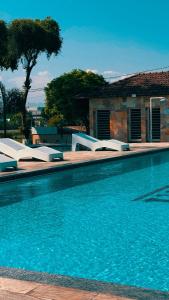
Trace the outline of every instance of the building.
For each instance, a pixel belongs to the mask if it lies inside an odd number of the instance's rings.
[[[139,142],[158,141],[169,142],[169,72],[156,72],[154,73],[141,73],[113,83],[101,90],[89,100],[89,104],[90,134],[100,139],[108,139],[113,138],[130,142]]]
[[[57,127],[32,127],[31,131],[32,135],[32,143],[34,144],[49,143],[54,144],[58,142],[58,132]]]
[[[30,114],[31,112],[32,121],[32,125],[37,126],[41,126],[42,116],[42,112],[44,108],[45,107],[28,107],[27,110]]]

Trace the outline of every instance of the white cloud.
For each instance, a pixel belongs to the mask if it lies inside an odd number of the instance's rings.
[[[86,69],[86,72],[92,72],[96,74],[100,74],[103,75],[104,78],[111,83],[125,78],[128,76],[126,75],[125,75],[117,71],[111,70],[106,70],[102,72],[97,71],[99,70],[93,69]]]
[[[118,75],[120,74],[120,73],[116,71],[110,70],[105,70],[107,71],[103,71],[102,74],[105,75],[111,75],[109,76],[115,75],[113,76]]]
[[[24,76],[14,76],[14,77],[7,80],[10,86],[20,88],[22,87],[24,82],[25,78]]]
[[[128,77],[128,76],[117,71],[111,70],[106,70],[102,72],[97,71],[99,70],[93,69],[86,69],[86,72],[92,72],[96,74],[100,74],[103,75],[104,78],[111,83],[113,83],[113,82],[121,80],[127,77]]]
[[[32,79],[31,88],[34,89],[44,88],[46,85],[52,78],[51,74],[46,70],[38,72],[36,75],[32,75],[31,78]],[[8,79],[9,84],[12,85],[13,85],[19,88],[22,88],[23,84],[24,84],[25,76],[15,76],[15,77]]]
[[[98,72],[98,70],[94,69],[86,69],[86,72],[89,72],[87,73],[91,72],[97,74]]]
[[[112,70],[106,70],[102,72],[102,74],[106,80],[110,82],[111,83],[119,80],[122,79],[122,75],[123,76],[120,72]]]
[[[32,76],[32,89],[43,88],[47,85],[48,82],[52,80],[52,75],[46,70],[42,71],[41,71],[37,73],[37,75]]]
[[[46,76],[50,76],[50,73],[46,70],[38,72],[38,75],[42,77]]]
[[[134,76],[132,75],[128,75],[122,74],[124,75],[119,76],[116,78],[110,78],[109,82],[112,83],[117,81],[122,80],[129,77]]]
[[[117,72],[119,71],[109,70],[105,70],[107,71],[103,71],[102,74],[107,81],[109,81],[109,83],[111,83],[127,78],[131,76],[133,76],[133,74],[128,75],[123,73]]]
[[[43,102],[44,98],[44,89],[48,82],[52,81],[52,77],[51,73],[46,70],[43,71],[40,71],[36,74],[31,76],[32,81],[31,85],[31,89],[29,93],[28,100],[28,102],[39,102],[39,101]],[[15,77],[8,79],[8,84],[10,87],[16,87],[20,89],[22,88],[25,80],[25,76],[15,76]]]

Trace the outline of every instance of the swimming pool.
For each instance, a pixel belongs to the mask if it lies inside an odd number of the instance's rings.
[[[85,278],[162,290],[169,290],[169,174],[169,152],[160,152],[142,156],[68,170],[50,175],[46,175],[8,182],[0,184],[0,266],[20,268],[30,270],[47,272],[53,274],[67,275]]]

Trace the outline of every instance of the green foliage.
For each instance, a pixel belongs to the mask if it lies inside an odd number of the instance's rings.
[[[4,85],[1,81],[0,83],[0,87],[1,97],[3,104],[3,115],[2,113],[3,122],[4,138],[6,138],[7,125],[6,112],[7,114],[6,107],[6,90]]]
[[[20,90],[16,89],[6,90],[4,85],[1,81],[0,84],[0,88],[3,105],[3,108],[2,119],[0,119],[0,130],[3,130],[3,136],[8,136],[9,138],[9,131],[7,134],[7,130],[8,130],[21,128],[22,124],[21,112],[22,98],[22,93]],[[2,132],[1,135],[2,137]]]
[[[60,30],[57,22],[53,20],[49,17],[45,18],[47,19],[42,20],[36,19],[37,20],[27,19],[17,19],[13,21],[9,24],[9,28],[10,46],[11,51],[10,52],[11,56],[15,56],[17,59],[17,63],[22,63],[24,68],[33,67],[37,64],[37,58],[40,53],[45,52],[48,58],[53,54],[57,55],[61,47],[62,41],[59,34]]]
[[[7,117],[8,122],[7,123],[7,129],[21,129],[22,123],[22,118],[21,113],[10,113],[12,114],[8,114]]]
[[[58,114],[56,115],[55,115],[48,120],[48,126],[57,126],[61,124],[63,120],[63,115],[62,114]]]
[[[74,124],[85,123],[86,126],[88,122],[88,114],[89,110],[87,98],[93,94],[97,89],[102,87],[106,85],[107,83],[101,75],[95,74],[92,72],[88,72],[81,70],[76,69],[69,73],[66,73],[50,82],[45,89],[46,97],[46,105],[45,110],[49,116],[55,115],[55,111],[60,112],[65,120],[69,123]]]
[[[57,107],[55,106],[54,106],[51,108],[46,106],[44,109],[42,116],[44,116],[48,121],[49,119],[50,118],[56,115],[57,115],[61,113],[59,112]]]
[[[15,51],[14,50],[11,46],[11,40],[9,34],[8,26],[6,24],[3,20],[0,20],[0,69],[9,69],[9,67],[12,71],[16,69],[17,69],[17,60],[15,55],[14,54]]]
[[[1,70],[3,68],[5,64],[4,63],[4,59],[5,53],[7,49],[7,29],[4,21],[0,20],[0,66]]]
[[[16,61],[16,67],[21,63],[26,73],[24,85],[23,97],[22,106],[22,117],[23,133],[28,140],[30,131],[29,128],[29,123],[30,123],[27,119],[26,104],[29,91],[31,87],[31,74],[33,67],[37,64],[37,60],[40,54],[46,53],[48,60],[52,54],[57,55],[60,50],[62,44],[62,40],[60,36],[60,31],[58,23],[54,20],[48,17],[43,20],[38,19],[34,20],[30,19],[17,19],[11,22],[8,26],[8,35],[9,37],[8,42],[8,59],[11,61]]]
[[[2,20],[0,20],[0,69],[2,70],[3,68],[7,68],[7,62],[6,57],[8,46],[8,33],[6,25],[4,21]]]
[[[15,114],[20,113],[22,112],[23,100],[23,92],[20,90],[16,88],[15,88],[8,90],[6,93],[6,109],[8,114]]]

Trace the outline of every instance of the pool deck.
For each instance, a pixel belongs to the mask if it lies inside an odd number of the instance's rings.
[[[16,276],[17,272],[23,273],[27,271],[19,271],[16,272],[11,269],[7,272],[5,268],[0,268],[0,300],[60,300],[110,300],[139,299],[137,300],[145,299],[149,300],[154,299],[160,300],[165,299],[169,299],[169,293],[148,290],[132,287],[126,287],[118,285],[98,283],[93,284],[87,284],[85,280],[81,280],[79,284],[75,284],[70,280],[69,284],[60,283],[60,281],[55,282],[46,279],[50,275],[45,275],[45,281],[36,279],[36,276],[28,277],[20,275]],[[19,178],[45,173],[55,172],[61,170],[73,168],[98,162],[130,157],[136,155],[149,153],[161,150],[169,149],[169,143],[136,143],[131,145],[131,151],[120,152],[112,151],[101,151],[93,152],[89,151],[69,152],[64,152],[64,161],[50,162],[50,163],[38,161],[22,161],[18,163],[18,170],[14,171],[0,172],[0,181],[4,181]],[[63,277],[58,275],[59,280]]]
[[[94,152],[90,151],[64,152],[64,160],[62,161],[48,162],[44,162],[36,160],[23,160],[18,163],[18,170],[14,171],[14,170],[4,172],[0,172],[0,181],[4,181],[12,179],[30,176],[46,173],[49,173],[65,169],[69,169],[89,164],[106,161],[119,159],[120,158],[125,158],[141,154],[143,154],[161,150],[169,149],[169,143],[135,143],[130,145],[132,151],[98,151]]]
[[[23,280],[13,279],[6,277],[0,277],[0,300],[130,300],[134,299],[141,300],[162,300],[169,299],[169,293],[134,287],[108,283],[99,282],[99,281],[72,278],[52,275],[47,275],[47,280],[51,281],[51,284],[46,284],[45,273],[40,274],[35,272],[33,273],[38,274],[32,276],[33,272],[28,272],[20,270],[20,276],[22,276]],[[39,281],[35,281],[29,280],[35,276],[39,276]],[[15,269],[12,269],[16,276],[17,270],[15,274]]]
[[[74,300],[78,300],[82,299],[85,300],[104,299],[100,297],[99,298],[99,294],[77,290],[76,290],[69,288],[57,287],[48,285],[44,285],[33,282],[15,280],[11,279],[4,278],[0,278],[0,299],[5,300],[3,299],[14,300],[19,300],[23,299],[28,300],[42,299],[55,300],[53,299],[62,300],[70,299]],[[119,298],[110,298],[104,298],[106,299],[123,299],[119,297],[117,297]]]
[[[71,288],[67,288],[59,286],[46,285],[37,283],[35,282],[21,281],[13,279],[4,278],[0,278],[0,300],[37,300],[41,299],[42,300],[112,300],[135,299],[133,298],[125,298],[117,296],[114,296],[110,294],[104,294],[95,292],[85,291],[80,290]]]

